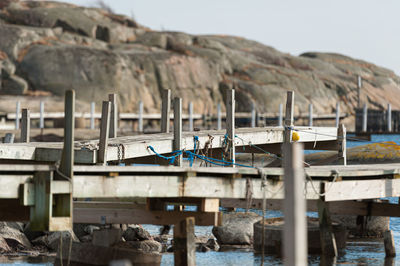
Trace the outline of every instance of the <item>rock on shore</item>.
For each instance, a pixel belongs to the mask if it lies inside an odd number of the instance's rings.
[[[116,92],[120,94],[121,111],[137,111],[139,98],[144,102],[145,112],[154,112],[160,109],[160,90],[171,89],[173,94],[183,97],[185,108],[188,101],[192,101],[196,112],[215,112],[216,104],[223,101],[225,88],[236,88],[238,111],[250,111],[252,102],[256,102],[258,111],[277,112],[279,104],[285,102],[285,90],[294,90],[296,94],[296,112],[307,112],[308,104],[313,103],[315,113],[329,113],[333,111],[338,100],[343,101],[342,112],[351,112],[357,103],[357,74],[363,78],[364,101],[374,108],[384,108],[389,101],[394,109],[400,109],[400,102],[395,100],[400,91],[400,78],[391,71],[368,62],[333,53],[305,53],[299,56],[293,56],[257,42],[238,37],[215,35],[193,35],[179,32],[153,31],[139,24],[129,17],[109,13],[102,9],[81,7],[65,3],[42,1],[5,1],[0,8],[0,43],[1,93],[31,95],[40,91],[63,97],[65,90],[72,88],[76,90],[78,99],[88,102],[104,100],[105,93]],[[55,105],[47,108],[62,109]]]

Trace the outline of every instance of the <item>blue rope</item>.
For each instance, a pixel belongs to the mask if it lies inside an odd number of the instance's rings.
[[[169,156],[165,156],[160,154],[156,152],[154,148],[152,146],[148,146],[149,149],[157,156],[164,159],[169,161],[169,164],[173,164],[175,160],[175,158],[176,158],[182,154],[183,152],[182,150],[174,151],[171,153],[176,155]]]
[[[193,165],[194,160],[195,156],[194,158],[193,154],[189,154],[188,158],[189,160],[189,164],[191,168]],[[194,153],[196,153],[197,145],[198,140],[199,142],[199,138],[198,136],[194,136]]]

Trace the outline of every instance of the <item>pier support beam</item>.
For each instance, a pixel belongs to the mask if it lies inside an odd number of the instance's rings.
[[[321,245],[322,255],[328,258],[335,257],[338,255],[335,237],[333,232],[331,220],[328,205],[325,201],[325,196],[320,196],[317,204],[318,208],[319,223],[320,231],[320,241]],[[321,195],[325,194],[325,183],[321,183],[320,187],[320,191]]]
[[[170,115],[171,95],[171,91],[169,90],[162,90],[161,95],[162,100],[161,121],[161,133],[169,133],[170,123]]]
[[[337,127],[338,129],[340,122],[340,102],[337,102],[336,107],[336,112],[335,123],[335,127]]]
[[[305,178],[303,166],[303,149],[302,144],[298,143],[288,144],[290,143],[284,143],[284,172],[285,176],[284,183],[285,190],[284,205],[284,218],[283,247],[284,265],[307,265],[307,233],[306,210],[306,201],[304,195],[304,186]]]
[[[386,257],[395,257],[396,255],[395,245],[394,241],[393,232],[390,230],[384,232],[384,245]]]
[[[228,152],[228,158],[227,158],[230,162],[235,163],[235,141],[234,143],[235,137],[235,90],[233,89],[228,89],[227,91],[226,104],[226,132],[228,139],[227,138]],[[232,164],[232,168],[236,166]]]
[[[194,233],[195,219],[194,217],[188,217],[179,223],[174,225],[174,265],[179,266],[192,266],[196,265],[195,256],[195,237]]]
[[[21,138],[20,142],[24,143],[28,143],[30,140],[30,111],[27,109],[22,109],[21,129]]]
[[[118,125],[118,111],[117,98],[117,94],[109,94],[109,100],[111,103],[110,123],[109,136],[111,138],[115,138],[117,137]]]
[[[97,163],[101,165],[106,165],[107,161],[107,152],[109,133],[110,115],[111,103],[108,101],[103,101],[102,106],[102,111],[100,127],[100,135],[99,146]]]
[[[177,97],[175,98],[174,99],[174,146],[174,151],[181,150],[182,148],[182,99]],[[174,165],[177,166],[182,166],[183,157],[184,156],[180,155],[176,158],[175,157]]]

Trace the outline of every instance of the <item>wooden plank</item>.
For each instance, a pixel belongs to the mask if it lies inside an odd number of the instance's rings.
[[[26,143],[30,142],[30,111],[27,109],[22,109],[21,129],[21,142]]]
[[[395,257],[396,255],[395,245],[394,238],[392,230],[388,230],[384,232],[384,243],[385,253],[386,257]]]
[[[174,151],[180,151],[182,148],[182,99],[177,97],[175,98],[174,99],[174,140],[173,145]],[[175,166],[182,166],[183,158],[182,154],[175,158],[174,163]]]
[[[108,144],[110,119],[111,103],[107,101],[103,101],[102,108],[102,116],[100,128],[100,138],[99,147],[98,158],[97,163],[105,165],[107,161],[107,156]]]
[[[183,220],[175,224],[174,229],[174,265],[179,266],[196,266],[196,259],[195,254],[196,250],[194,229],[195,225],[195,217],[188,217]]]
[[[110,94],[108,95],[109,99],[110,104],[111,102],[110,120],[109,137],[111,138],[115,138],[117,137],[118,125],[118,109],[117,98],[117,94]]]
[[[170,122],[169,123],[170,118],[170,114],[171,94],[171,90],[162,90],[161,95],[162,100],[161,117],[161,132],[163,133],[167,133],[169,132]]]
[[[286,143],[284,147],[285,183],[284,217],[283,248],[284,265],[307,265],[307,232],[306,209],[306,204],[304,196],[304,186],[303,186],[305,178],[303,167],[303,150],[301,144],[297,143],[290,144]]]
[[[50,221],[52,214],[53,197],[51,196],[50,183],[52,179],[52,172],[36,172],[34,178],[34,186],[35,204],[31,207],[30,216],[30,226],[31,230],[40,231],[50,231]]]
[[[203,198],[202,200],[201,198],[201,203],[199,207],[199,210],[203,212],[218,212],[219,210],[220,204],[220,200],[218,199]]]
[[[235,163],[235,90],[231,89],[229,89],[225,92],[227,93],[226,100],[226,108],[227,112],[226,121],[226,132],[228,139],[226,140],[228,147],[228,161]],[[231,167],[235,167],[234,163]]]
[[[222,217],[220,213],[207,212],[171,211],[151,211],[140,209],[117,209],[109,208],[111,209],[93,208],[74,208],[74,223],[103,224],[152,224],[156,225],[175,224],[187,217],[195,217],[198,226],[217,226],[221,224]]]

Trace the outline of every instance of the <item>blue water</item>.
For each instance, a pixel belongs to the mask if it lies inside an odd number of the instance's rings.
[[[364,241],[362,242],[349,242],[344,252],[337,257],[336,265],[385,265],[385,256],[383,242],[377,241]],[[197,251],[196,256],[196,261],[197,265],[227,265],[231,266],[238,265],[242,266],[247,265],[261,265],[261,256],[255,255],[251,252],[238,250],[236,251],[214,252],[201,253]],[[371,141],[348,141],[346,146],[351,147],[377,142],[388,141],[393,141],[400,144],[400,135],[373,135]],[[390,227],[394,234],[397,254],[400,254],[400,224],[400,218],[390,218]],[[264,265],[282,265],[282,260],[274,256],[265,256]],[[212,238],[211,227],[202,227],[196,226],[195,231],[195,235],[208,235]],[[47,265],[54,265],[50,262],[41,263],[25,262],[1,263],[1,255],[0,257],[0,265]],[[173,265],[173,253],[164,253],[162,259],[162,265]],[[143,226],[152,234],[158,234],[160,226],[148,225]],[[320,265],[320,260],[319,256],[309,256],[309,265]],[[280,211],[268,211],[266,217],[270,218],[283,216]],[[394,264],[386,264],[389,265],[400,265],[400,255],[394,258]],[[398,203],[398,198],[389,198],[390,203]],[[316,213],[307,213],[311,216],[316,216]],[[262,214],[257,210],[252,210],[255,212]]]

